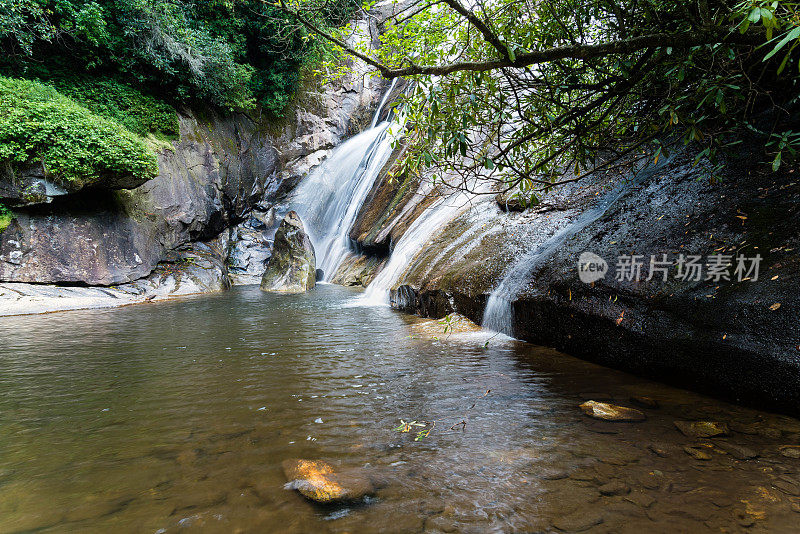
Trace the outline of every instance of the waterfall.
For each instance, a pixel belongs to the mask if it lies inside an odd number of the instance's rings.
[[[379,173],[388,160],[392,151],[392,136],[389,131],[393,123],[388,121],[378,122],[391,92],[395,86],[395,79],[374,114],[371,128],[357,135],[334,149],[328,159],[312,171],[297,188],[292,200],[292,209],[296,210],[303,220],[315,249],[318,260],[317,267],[323,271],[323,280],[330,280],[346,257],[350,254],[352,247],[349,232],[357,217],[359,210]]]
[[[512,304],[530,281],[533,274],[552,253],[568,239],[605,215],[610,208],[636,183],[653,173],[668,161],[664,159],[662,164],[650,166],[622,183],[599,199],[594,207],[582,213],[573,221],[548,239],[525,254],[511,266],[500,283],[490,294],[484,314],[482,327],[513,336],[513,321]]]
[[[392,287],[398,283],[414,258],[437,232],[469,206],[474,194],[459,191],[436,201],[429,207],[413,222],[402,236],[393,249],[388,263],[378,274],[368,286],[364,294],[357,299],[357,303],[363,305],[390,305],[390,294]]]

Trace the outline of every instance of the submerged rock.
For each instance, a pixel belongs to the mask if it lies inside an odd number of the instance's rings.
[[[631,489],[628,485],[621,481],[615,480],[599,487],[600,493],[605,496],[612,496],[625,495],[630,493]]]
[[[569,532],[580,532],[588,530],[604,522],[603,516],[596,512],[587,510],[580,510],[569,515],[557,519],[553,522],[553,526],[560,531]]]
[[[275,235],[272,255],[268,263],[261,282],[261,289],[267,291],[294,293],[307,291],[315,287],[316,279],[316,265],[314,248],[306,232],[298,214],[294,211],[290,211],[284,219]]]
[[[358,473],[348,472],[335,473],[333,467],[325,462],[317,460],[291,459],[283,462],[282,467],[288,481],[287,488],[296,490],[308,499],[321,503],[332,503],[359,500],[373,493],[375,488],[369,478]]]
[[[658,409],[660,406],[657,400],[650,397],[644,396],[639,396],[635,395],[630,397],[630,401],[635,404],[647,408]]]
[[[698,460],[708,461],[712,459],[712,456],[698,447],[690,447],[686,446],[688,447],[684,447],[684,451],[689,455]]]
[[[645,413],[635,409],[590,400],[579,405],[583,412],[591,417],[609,421],[642,421],[646,419]]]
[[[789,458],[800,459],[800,446],[796,445],[785,445],[779,447],[779,450],[782,455]]]
[[[753,459],[759,456],[757,452],[747,447],[735,443],[724,441],[718,441],[714,443],[716,447],[726,452],[735,458],[741,460]]]
[[[674,423],[678,430],[688,437],[698,438],[705,438],[729,434],[729,430],[727,424],[718,422],[700,421],[675,421]]]

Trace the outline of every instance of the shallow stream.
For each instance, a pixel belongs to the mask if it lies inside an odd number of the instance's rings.
[[[45,532],[524,532],[592,529],[597,532],[793,531],[800,520],[800,459],[787,457],[800,442],[800,421],[740,407],[596,366],[550,350],[479,332],[446,335],[441,324],[399,314],[388,308],[349,306],[359,293],[338,286],[322,285],[306,295],[274,295],[245,286],[220,294],[114,309],[1,318],[0,327],[0,532],[40,531]],[[357,468],[375,482],[375,496],[356,504],[320,507],[287,488],[280,462],[293,458],[323,459],[338,469]],[[631,395],[655,398],[660,408],[641,408],[648,420],[635,423],[611,423],[588,418],[577,406],[589,399],[632,406]],[[686,437],[673,425],[675,420],[719,421],[731,427],[730,436],[705,439]],[[414,432],[396,432],[401,421],[426,421],[431,434],[416,442]],[[699,460],[684,451],[692,445],[711,459]]]

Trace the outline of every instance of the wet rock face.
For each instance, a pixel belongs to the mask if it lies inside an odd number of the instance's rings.
[[[287,214],[275,235],[273,250],[261,282],[261,289],[266,291],[295,293],[307,291],[315,287],[316,279],[316,262],[314,249],[310,239],[305,232],[302,222],[296,212],[292,211]]]
[[[169,252],[161,263],[147,276],[129,283],[106,287],[67,287],[42,284],[0,283],[0,316],[9,315],[41,313],[69,310],[116,307],[129,304],[153,302],[191,294],[217,292],[229,289],[231,285],[225,261],[229,242],[229,236],[227,231],[210,241],[189,243]]]

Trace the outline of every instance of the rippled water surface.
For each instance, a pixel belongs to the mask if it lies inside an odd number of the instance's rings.
[[[340,287],[325,285],[306,295],[272,295],[251,286],[216,295],[122,308],[0,319],[0,532],[39,530],[46,532],[401,532],[430,531],[519,532],[592,529],[599,532],[792,531],[800,518],[800,460],[788,457],[787,445],[800,445],[800,423],[793,419],[754,411],[642,380],[526,344],[473,334],[444,335],[438,323],[424,323],[387,309],[342,306],[358,294]],[[322,459],[339,469],[357,468],[377,485],[374,497],[358,504],[320,507],[287,488],[280,462],[293,458]],[[661,404],[641,423],[610,423],[588,419],[576,406],[587,399],[608,400],[631,407],[630,395],[649,395]],[[674,427],[674,420],[724,421],[733,429],[727,438],[687,438]],[[395,432],[400,420],[436,422],[427,438],[415,442],[414,433]],[[684,450],[692,445],[711,459],[698,461]],[[730,445],[760,456],[738,460]]]

